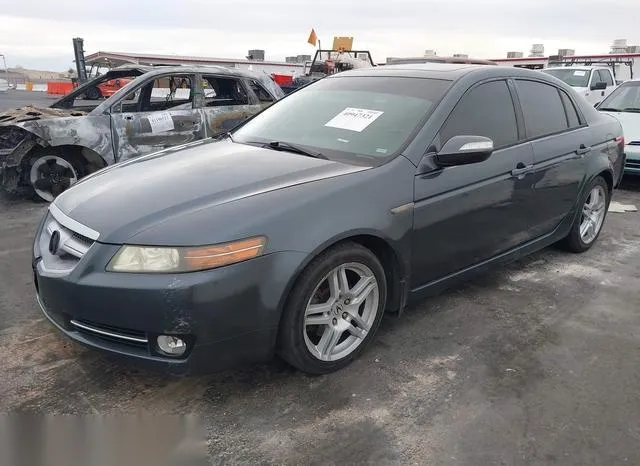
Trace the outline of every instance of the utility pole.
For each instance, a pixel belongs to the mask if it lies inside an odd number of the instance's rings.
[[[9,78],[8,69],[6,63],[6,59],[4,54],[0,54],[1,57],[2,55],[3,61],[5,72],[6,79],[7,81],[7,86],[9,83]]]

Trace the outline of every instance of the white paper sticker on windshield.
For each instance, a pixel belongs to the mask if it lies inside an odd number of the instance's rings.
[[[169,131],[174,129],[174,124],[170,113],[166,112],[159,112],[148,116],[148,120],[151,126],[151,130],[153,133],[157,133]]]
[[[359,132],[363,131],[368,126],[385,112],[372,110],[355,108],[346,108],[325,124],[325,126]]]
[[[574,76],[584,76],[586,75],[586,71],[582,70],[575,70],[573,73]]]

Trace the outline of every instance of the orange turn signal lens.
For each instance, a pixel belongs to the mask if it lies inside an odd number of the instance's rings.
[[[183,259],[186,269],[191,270],[201,270],[219,267],[236,263],[257,257],[262,254],[266,243],[266,237],[256,237],[212,246],[185,249]]]

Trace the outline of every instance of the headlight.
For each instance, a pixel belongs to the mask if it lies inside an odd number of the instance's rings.
[[[196,247],[155,247],[123,245],[107,265],[107,271],[115,272],[148,273],[188,272],[215,268],[247,260],[261,255],[267,240],[261,236],[237,241],[215,245]]]

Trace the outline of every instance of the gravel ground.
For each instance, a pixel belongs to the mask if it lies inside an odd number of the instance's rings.
[[[39,312],[34,296],[30,267],[30,244],[35,226],[45,206],[7,198],[0,200],[0,345],[6,352],[0,360],[0,412],[135,414],[195,414],[207,428],[209,452],[214,463],[285,464],[339,464],[532,465],[542,464],[587,465],[640,464],[640,253],[640,213],[610,213],[598,244],[584,255],[572,255],[550,248],[409,309],[401,319],[386,318],[375,341],[359,360],[339,373],[318,377],[304,376],[278,361],[198,378],[173,379],[112,364],[94,352],[80,347],[61,337]],[[640,179],[628,179],[613,199],[640,207]]]

